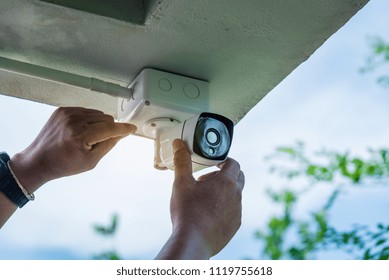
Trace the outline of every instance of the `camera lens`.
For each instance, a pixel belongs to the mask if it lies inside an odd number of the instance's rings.
[[[231,137],[229,133],[227,128],[224,123],[214,118],[208,117],[200,117],[197,124],[195,132],[195,141],[200,150],[201,154],[210,159],[217,159],[226,157],[230,147],[231,143]]]
[[[215,128],[211,128],[207,130],[206,134],[206,138],[207,142],[211,145],[215,145],[219,144],[220,140],[220,135],[217,130],[213,129]]]

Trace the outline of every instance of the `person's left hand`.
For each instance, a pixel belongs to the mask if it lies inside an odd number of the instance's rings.
[[[170,207],[173,230],[172,234],[168,241],[156,258],[159,259],[208,259],[215,255],[227,245],[239,228],[241,224],[242,206],[242,192],[244,187],[245,179],[244,173],[241,171],[239,163],[230,158],[218,166],[220,170],[200,176],[197,180],[193,177],[192,170],[192,162],[190,153],[185,143],[181,140],[176,139],[173,143],[175,180],[174,180]]]

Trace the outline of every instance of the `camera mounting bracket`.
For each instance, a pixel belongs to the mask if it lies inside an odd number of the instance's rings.
[[[142,130],[145,136],[154,139],[156,139],[159,135],[167,130],[172,128],[179,124],[180,122],[174,119],[170,118],[156,118],[148,121],[144,124]]]
[[[167,130],[172,128],[199,113],[209,111],[209,83],[205,81],[149,68],[145,68],[141,72],[128,87],[132,94],[127,98],[118,98],[118,110],[117,117],[118,121],[131,123],[137,126],[136,135],[155,140],[154,167],[158,169],[167,169],[161,161],[160,154],[160,146],[159,135]]]
[[[134,134],[152,139],[156,139],[157,135],[157,130],[166,124],[170,128],[175,125],[182,122],[198,113],[209,111],[209,83],[205,81],[149,68],[145,68],[141,72],[129,86],[132,94],[128,99],[124,98],[119,98],[118,103],[118,112],[117,117],[119,121],[133,123],[138,129]],[[158,124],[152,120],[159,119]],[[162,120],[169,121],[160,123]]]

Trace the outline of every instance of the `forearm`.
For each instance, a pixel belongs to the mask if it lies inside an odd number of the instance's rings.
[[[210,248],[201,235],[194,230],[178,230],[173,232],[169,239],[155,259],[160,260],[203,260],[208,259],[212,256]]]
[[[0,230],[3,226],[16,210],[17,208],[17,206],[10,201],[4,194],[0,192]]]

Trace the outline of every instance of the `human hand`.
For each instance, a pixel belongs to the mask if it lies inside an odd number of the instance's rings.
[[[94,168],[102,157],[115,146],[118,141],[124,137],[136,131],[136,126],[125,123],[115,123],[113,117],[105,114],[100,111],[76,107],[63,107],[56,110],[31,145],[21,153],[15,155],[10,162],[12,168],[16,176],[24,187],[31,193],[45,183],[50,180],[83,172]]]
[[[159,259],[207,259],[217,254],[232,238],[240,226],[241,222],[241,197],[245,179],[238,163],[234,159],[229,159],[219,166],[220,170],[203,175],[196,180],[192,174],[192,168],[191,157],[187,148],[184,142],[176,139],[173,143],[175,172],[175,178],[171,200],[171,218],[173,226],[173,234],[158,256]]]

